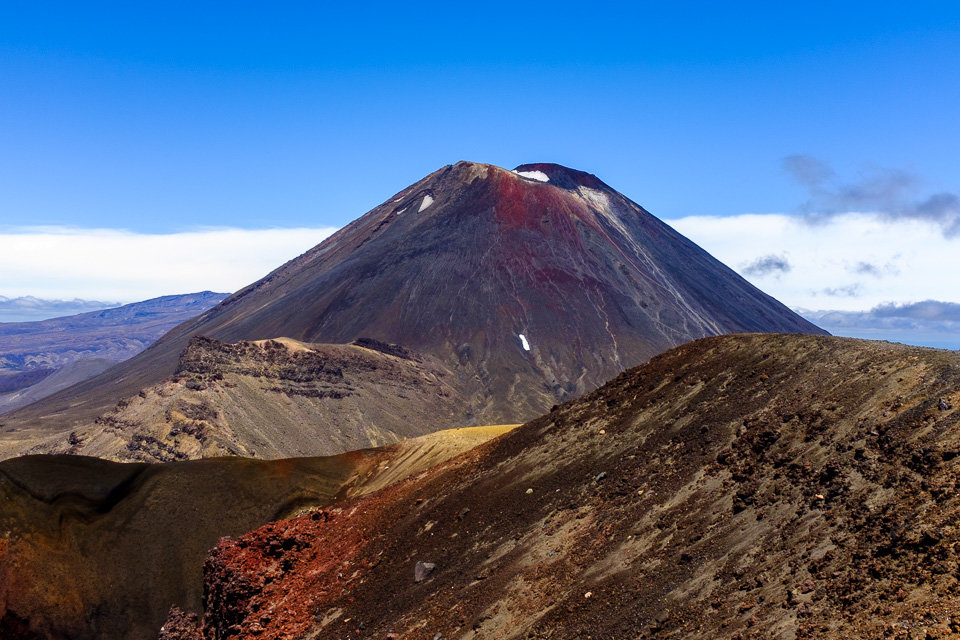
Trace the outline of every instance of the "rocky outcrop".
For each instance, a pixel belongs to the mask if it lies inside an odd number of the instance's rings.
[[[178,607],[172,607],[164,624],[160,629],[159,640],[204,640],[200,630],[198,614],[187,613]]]

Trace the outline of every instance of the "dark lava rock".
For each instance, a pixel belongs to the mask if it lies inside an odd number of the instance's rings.
[[[198,615],[193,613],[186,613],[177,606],[173,606],[170,610],[168,617],[161,629],[157,640],[202,640],[202,634],[200,628],[200,620]]]
[[[343,504],[330,522],[294,519],[286,527],[302,527],[306,558],[266,585],[257,578],[276,564],[224,556],[208,577],[209,586],[231,580],[235,595],[221,607],[206,598],[204,631],[211,637],[272,640],[316,634],[317,640],[343,640],[343,624],[318,622],[315,613],[336,611],[337,620],[364,619],[370,639],[393,632],[404,638],[458,637],[473,632],[478,637],[760,640],[775,636],[806,640],[897,637],[954,638],[960,617],[960,493],[960,413],[938,414],[935,429],[928,428],[933,400],[890,410],[900,398],[944,398],[960,385],[960,358],[956,354],[847,339],[775,335],[736,335],[693,342],[618,377],[608,385],[408,483]],[[402,589],[414,558],[428,558],[445,569],[428,575],[429,589]],[[214,633],[258,621],[263,610],[283,611],[290,623],[273,623],[261,635]],[[477,529],[468,533],[455,516],[468,503]],[[517,500],[527,485],[537,486],[537,500]],[[599,468],[610,474],[602,492],[594,484]],[[268,528],[244,536],[264,538]],[[669,384],[678,376],[694,384]],[[616,437],[596,438],[599,428]]]

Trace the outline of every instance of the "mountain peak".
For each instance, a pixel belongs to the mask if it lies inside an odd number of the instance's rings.
[[[581,186],[596,189],[610,190],[611,188],[594,175],[589,173],[553,163],[529,163],[520,165],[514,168],[513,172],[519,175],[551,184],[564,189],[575,189]]]
[[[511,175],[569,190],[575,190],[580,186],[594,189],[612,191],[614,190],[593,174],[554,163],[529,163],[521,164],[510,170],[496,165],[466,161],[459,161],[453,164],[445,166],[429,175],[425,180],[432,178],[446,180],[469,181],[475,177],[491,178],[497,175]]]

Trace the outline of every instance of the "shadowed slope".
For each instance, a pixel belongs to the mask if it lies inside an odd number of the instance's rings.
[[[329,457],[262,461],[238,458],[225,458],[154,465],[138,463],[119,464],[81,456],[28,456],[0,462],[0,636],[6,640],[29,637],[86,639],[153,638],[172,604],[192,609],[199,607],[202,586],[201,567],[205,554],[221,536],[236,535],[308,507],[326,506],[337,496],[358,495],[421,471],[512,428],[508,426],[448,430],[382,448]]]
[[[602,388],[430,472],[361,499],[290,520],[273,523],[240,538],[222,541],[206,561],[204,637],[269,639],[285,637],[336,638],[466,638],[825,638],[882,637],[890,630],[912,630],[910,637],[951,638],[960,615],[960,547],[958,482],[960,471],[960,359],[953,353],[825,337],[737,335],[695,341],[625,373]],[[173,612],[163,638],[197,638],[198,630],[181,612]],[[270,555],[277,544],[288,550]]]
[[[492,166],[461,162],[433,173],[350,224],[313,249],[236,294],[195,320],[180,326],[140,356],[107,373],[7,417],[7,429],[36,428],[63,432],[108,410],[118,401],[171,375],[191,336],[199,334],[227,342],[287,337],[306,342],[347,343],[363,336],[401,345],[437,359],[461,377],[474,423],[503,422],[532,417],[558,401],[581,393],[665,349],[697,337],[735,331],[821,331],[751,285],[644,210],[591,175],[555,165],[528,165],[517,170],[542,174],[546,182]]]

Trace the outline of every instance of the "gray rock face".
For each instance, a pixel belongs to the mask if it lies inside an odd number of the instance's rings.
[[[414,578],[417,583],[424,581],[436,568],[436,563],[418,561],[414,568]]]

